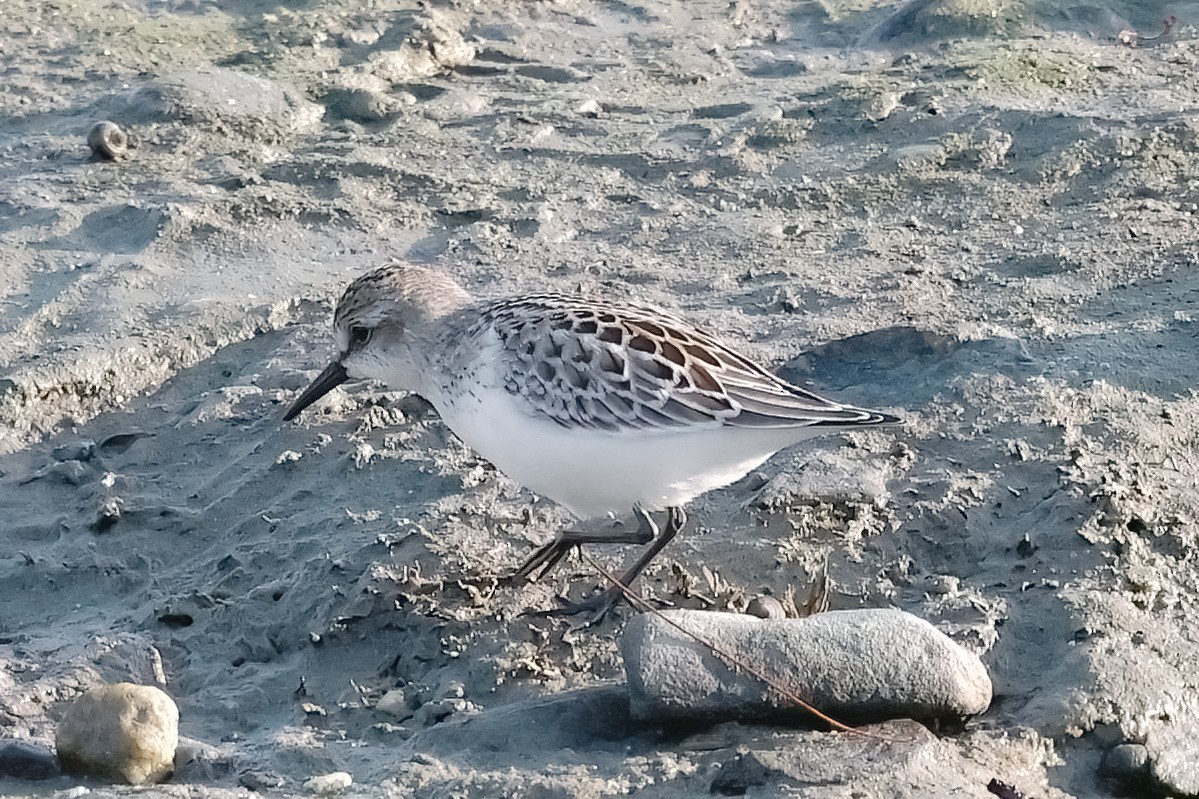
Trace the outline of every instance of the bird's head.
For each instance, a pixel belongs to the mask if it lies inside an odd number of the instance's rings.
[[[434,270],[409,264],[395,263],[377,269],[353,281],[342,296],[334,315],[334,335],[337,353],[333,361],[294,402],[283,417],[287,422],[345,380],[368,378],[382,380],[395,390],[414,390],[420,387],[424,369],[423,346],[429,343],[428,333],[436,321],[469,303],[472,297],[452,278]]]

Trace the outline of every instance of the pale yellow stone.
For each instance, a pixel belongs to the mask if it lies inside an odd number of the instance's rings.
[[[56,744],[59,761],[64,771],[138,785],[160,782],[171,774],[178,740],[178,708],[165,692],[155,687],[120,683],[96,687],[76,699],[68,709],[56,731]]]

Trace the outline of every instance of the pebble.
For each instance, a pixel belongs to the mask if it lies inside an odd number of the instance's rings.
[[[116,160],[126,157],[134,146],[131,137],[117,125],[110,121],[105,120],[96,123],[91,127],[87,135],[88,146],[96,157],[107,160]]]
[[[159,688],[126,683],[98,686],[77,698],[67,710],[56,731],[56,744],[59,763],[69,773],[93,776],[134,785],[142,785],[161,781],[173,772],[178,736],[178,710],[173,700]]]
[[[895,609],[831,611],[803,619],[761,620],[745,615],[686,610],[665,611],[662,615],[779,682],[817,708],[835,717],[861,721],[903,717],[925,720],[962,718],[984,712],[990,703],[993,685],[981,660],[920,618]],[[620,645],[627,671],[631,714],[638,719],[685,718],[697,719],[793,717],[800,707],[741,669],[733,669],[704,646],[654,614],[641,614],[629,621]]]
[[[0,746],[0,776],[25,780],[44,780],[55,776],[60,772],[54,754],[50,750],[24,742],[11,741]]]
[[[315,776],[304,782],[303,787],[311,793],[322,795],[338,793],[347,789],[353,784],[352,776],[345,772],[339,771],[323,775]]]

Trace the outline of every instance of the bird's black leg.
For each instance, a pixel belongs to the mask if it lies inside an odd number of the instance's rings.
[[[639,506],[634,506],[634,514],[638,520],[638,527],[630,531],[623,525],[607,530],[594,530],[590,531],[570,530],[561,530],[554,540],[538,549],[509,579],[514,583],[539,579],[548,574],[569,551],[573,547],[586,543],[629,544],[645,544],[655,540],[660,530],[650,515]]]
[[[620,582],[625,587],[630,587],[649,564],[686,524],[686,512],[680,507],[667,508],[666,526],[635,563],[620,576]],[[589,612],[594,613],[586,624],[594,624],[602,620],[606,615],[624,596],[622,585],[613,585],[591,599],[569,605],[540,615],[572,615]],[[634,510],[648,520],[648,513],[638,507]]]

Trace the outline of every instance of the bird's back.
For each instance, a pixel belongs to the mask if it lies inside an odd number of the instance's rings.
[[[647,305],[601,303],[557,294],[539,294],[495,302],[485,308],[477,326],[492,328],[504,352],[503,385],[508,392],[525,400],[531,412],[542,415],[564,427],[604,431],[675,432],[707,430],[725,427],[763,429],[861,427],[896,422],[896,417],[828,400],[789,383],[724,344],[672,314]]]

